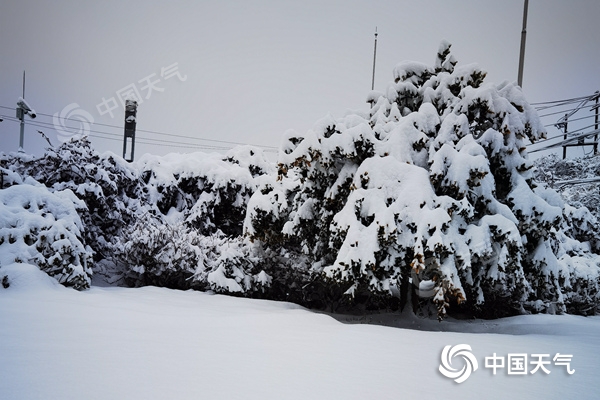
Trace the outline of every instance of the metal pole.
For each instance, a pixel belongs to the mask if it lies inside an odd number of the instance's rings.
[[[24,113],[21,114],[20,125],[20,134],[19,147],[19,151],[22,152],[23,151],[24,141]]]
[[[19,147],[19,151],[23,153],[24,139],[24,113],[25,112],[21,111],[20,116],[20,132]],[[25,96],[25,70],[23,73],[23,90],[22,97],[24,100]]]
[[[599,104],[600,92],[597,91],[596,93],[595,104],[596,102],[595,109],[595,129],[597,132],[599,125]],[[595,156],[598,152],[598,134],[594,135],[594,140],[593,153]]]
[[[376,57],[377,41],[377,37],[378,35],[377,30],[377,26],[375,31],[374,38],[375,36],[374,43],[374,55],[373,62],[372,81],[372,85],[371,90],[374,90],[375,71],[376,61]]]
[[[567,133],[568,129],[567,127],[568,121],[567,123],[568,115],[569,114],[565,114],[564,131],[564,140],[568,139],[567,138]],[[567,158],[566,157],[567,146],[566,148],[566,146],[563,146],[563,159]]]
[[[528,0],[525,0],[524,3],[523,22],[523,26],[521,36],[520,57],[519,61],[518,82],[518,86],[522,87],[524,59],[525,54],[526,34],[527,17],[528,11]]]
[[[123,159],[127,160],[126,153],[127,155],[127,131],[125,131],[123,143]]]

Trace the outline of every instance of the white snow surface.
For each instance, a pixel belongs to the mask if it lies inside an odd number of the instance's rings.
[[[597,372],[600,356],[600,317],[533,315],[489,321],[469,321],[447,320],[441,323],[412,315],[384,314],[338,318],[348,323],[341,323],[330,316],[311,312],[294,304],[236,298],[193,291],[180,291],[151,287],[133,289],[93,287],[83,292],[65,288],[34,266],[25,263],[0,266],[0,277],[8,276],[11,284],[7,289],[0,288],[0,397],[4,399],[392,399],[505,399],[597,399],[600,388]],[[551,374],[509,375],[502,369],[495,375],[485,365],[485,356],[514,354],[571,354],[574,374],[568,375],[564,366],[546,365]],[[459,384],[439,374],[440,356],[445,345],[469,344],[480,366],[464,383]],[[459,357],[454,357],[452,366],[463,368]]]

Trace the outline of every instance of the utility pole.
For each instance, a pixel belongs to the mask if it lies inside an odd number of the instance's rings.
[[[374,53],[373,62],[372,81],[372,85],[371,90],[374,90],[375,71],[376,61],[377,40],[378,33],[377,32],[377,26],[375,31],[374,38]]]
[[[564,126],[563,124],[564,132],[564,140],[567,140],[568,134],[568,119],[569,115],[567,114],[565,114],[564,121]],[[567,147],[565,146],[563,146],[563,159],[566,159]]]
[[[375,74],[376,62],[377,39],[378,34],[377,31],[377,27],[376,27],[374,35],[374,50],[373,61],[372,80],[371,91],[375,90],[374,89]],[[374,99],[370,99],[366,101],[369,103],[371,108],[373,108],[375,101]]]
[[[17,110],[17,117],[20,117],[20,134],[19,147],[19,151],[22,152],[23,151],[24,141],[24,110],[23,110],[19,107]],[[23,73],[23,85],[22,98],[25,99],[25,70]]]
[[[518,84],[522,89],[523,79],[524,58],[525,54],[526,34],[527,19],[528,9],[528,0],[524,0],[523,22],[523,26],[521,35],[520,56],[519,61],[518,80]]]
[[[24,116],[27,115],[32,119],[36,118],[36,113],[29,105],[25,100],[25,70],[23,73],[23,90],[22,97],[17,101],[16,116],[20,121],[20,129],[19,152],[23,152],[24,140]]]
[[[593,107],[595,110],[595,124],[594,126],[596,131],[598,131],[599,125],[599,104],[600,92],[596,90],[595,96],[596,94],[595,101],[595,106]],[[598,136],[597,133],[594,137],[593,155],[597,155],[598,153]]]

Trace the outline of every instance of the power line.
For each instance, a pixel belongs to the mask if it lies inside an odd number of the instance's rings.
[[[136,129],[137,132],[143,132],[161,135],[172,137],[176,137],[195,140],[201,140],[213,142],[230,144],[239,145],[248,145],[248,143],[228,141],[213,139],[202,138],[190,136],[161,132],[154,131],[141,129]],[[98,125],[110,127],[117,129],[123,129],[122,126],[98,123],[94,122],[93,125]],[[254,145],[252,146],[270,148],[274,149],[277,147],[271,146],[251,144]],[[71,118],[61,118],[61,119],[74,121],[81,122],[80,120]],[[37,114],[46,116],[53,117],[53,115],[41,113]]]
[[[593,115],[590,115],[583,117],[571,119],[568,120],[568,124],[569,123],[582,120],[591,118],[595,118],[595,115],[591,114]],[[557,124],[558,123],[554,123],[550,124],[544,125],[544,127],[556,126]]]
[[[551,113],[539,115],[540,119],[541,118],[553,115],[563,114],[572,112],[576,110],[587,110],[587,109],[591,110],[595,108],[595,104],[579,107],[575,107],[557,111]],[[536,111],[540,111],[542,110],[538,110]]]
[[[277,150],[278,148],[274,146],[260,145],[247,143],[204,138],[161,132],[141,129],[137,129],[137,132],[143,132],[160,135],[194,140],[198,140],[219,143],[235,145],[250,145],[267,149]],[[122,126],[94,122],[93,125],[98,125],[123,130]],[[59,117],[61,120],[70,121],[74,121],[79,123],[83,122],[80,119]],[[89,130],[89,132],[93,132],[103,134],[115,135],[116,134],[94,130]],[[36,112],[39,115],[50,117],[54,117],[54,115],[40,112]],[[0,108],[14,110],[14,107],[0,106]],[[46,124],[54,126],[54,123],[46,123]]]
[[[189,148],[211,150],[230,150],[231,147],[204,145],[193,143],[184,143],[172,142],[164,140],[149,138],[140,138],[139,143],[143,144],[182,148]],[[98,131],[89,130],[90,134],[85,135],[90,137],[121,142],[122,140],[122,135],[118,134],[114,134],[103,132],[99,132],[105,135],[111,135],[116,137],[105,136],[94,134]],[[27,125],[39,128],[49,128],[48,123],[43,123],[33,122]],[[14,122],[18,122],[20,121],[9,117],[5,117],[7,121]],[[266,148],[265,152],[273,151]],[[156,143],[157,140],[160,143]]]
[[[545,146],[544,147],[528,151],[528,153],[532,153],[541,151],[557,147],[562,147],[566,145],[574,143],[589,137],[597,135],[600,133],[600,129],[595,129],[595,130],[582,134],[566,139],[556,143]]]
[[[592,124],[581,128],[579,128],[573,131],[567,132],[568,135],[574,134],[581,131],[585,129],[591,128],[596,126],[596,124]]]
[[[230,150],[230,147],[221,147],[205,145],[200,145],[176,144],[173,142],[168,142],[162,146],[178,148],[190,148],[208,150]],[[115,138],[98,136],[98,135],[89,134],[88,136],[93,137],[116,141],[121,142],[123,138]],[[157,143],[147,142],[142,138],[136,142],[142,144],[153,145],[157,145]],[[264,151],[269,151],[268,149]]]
[[[171,147],[203,149],[222,150],[228,150],[234,148],[231,146],[221,146],[205,144],[185,142],[178,142],[154,138],[148,137],[140,137],[139,143],[151,145],[166,145]],[[122,141],[122,134],[109,132],[86,129],[87,136],[109,140]],[[28,125],[40,128],[48,129],[49,128],[55,130],[53,123],[38,121],[31,122],[28,122]],[[268,152],[278,151],[278,148],[263,146],[266,147],[263,151]],[[19,120],[8,116],[3,116],[7,121],[14,122],[19,122]],[[237,144],[223,141],[214,141],[217,142],[225,142],[225,144]],[[179,135],[180,137],[191,138],[189,137]],[[239,144],[246,145],[243,142]]]
[[[591,111],[594,110],[594,105],[582,106],[580,102],[577,106],[570,108],[566,108],[560,109],[556,111],[550,112],[546,111],[552,111],[548,108],[541,110],[540,109],[536,110],[538,113],[538,118],[542,118],[550,116],[564,114],[573,114],[581,110]]]
[[[190,139],[203,140],[220,143],[230,144],[237,145],[250,145],[247,143],[237,142],[212,139],[196,138],[188,136],[173,134],[147,130],[141,129],[137,129],[138,132],[143,132],[161,135],[173,137],[177,137]],[[257,147],[261,147],[271,149],[277,149],[277,147],[273,146],[260,145],[250,144]]]
[[[27,123],[27,125],[37,126],[38,127],[49,128],[53,130],[57,130],[56,129],[53,123],[36,120],[37,121],[32,121]],[[93,133],[103,134],[122,137],[122,134],[119,134],[110,132],[100,131],[89,129],[85,130]],[[13,118],[8,116],[5,116],[6,119],[14,122],[19,120]],[[66,128],[75,129],[77,128],[70,127],[64,127]]]
[[[531,144],[532,145],[534,146],[535,145],[547,142],[553,140],[557,138],[564,137],[564,133],[561,133],[561,134],[550,137],[536,142]]]
[[[576,102],[593,97],[592,95],[587,95],[589,96],[583,96],[566,99],[550,101],[542,102],[533,102],[529,104],[533,106],[544,105],[555,104],[559,103]]]
[[[582,106],[584,102],[596,99],[600,94],[597,92],[592,95],[576,97],[567,99],[533,103],[529,103],[536,107],[536,111],[542,111],[548,109],[576,103],[581,103],[578,106],[571,108],[541,115],[538,116],[541,118],[561,114],[567,114],[576,110],[595,109],[597,105]],[[221,150],[227,150],[232,147],[196,143],[186,142],[179,142],[148,137],[141,137],[140,144],[157,145],[173,147]],[[230,145],[252,145],[247,143],[203,138],[169,133],[150,130],[139,129],[136,131],[152,134],[170,137],[211,142]],[[122,133],[116,133],[103,131],[92,129],[85,129],[89,136],[102,139],[118,141],[122,141]],[[56,130],[54,123],[37,120],[28,122],[28,125],[48,129]],[[585,136],[589,134],[580,135],[530,152],[534,152],[554,147],[558,147],[574,139],[578,140]],[[93,125],[103,126],[114,129],[123,130],[122,126],[94,122]],[[565,132],[558,135],[530,144],[533,145],[541,144],[565,135]],[[264,151],[270,152],[277,151],[278,147],[262,145],[253,145],[264,149]],[[72,118],[60,117],[60,121],[73,121],[79,124],[83,123],[80,119]],[[566,133],[568,135],[572,135],[585,129],[596,126],[594,124]],[[573,122],[583,120],[594,117],[594,115],[573,119],[569,119],[568,122]],[[14,122],[19,122],[18,119],[8,116],[3,116],[7,121]],[[38,112],[37,114],[42,116],[54,118],[54,115],[45,113]],[[15,108],[0,105],[0,108],[11,110],[15,110]],[[65,126],[66,129],[78,130],[78,127]],[[543,127],[556,126],[556,123],[544,125]]]

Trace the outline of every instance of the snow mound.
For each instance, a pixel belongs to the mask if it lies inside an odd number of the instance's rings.
[[[54,278],[40,270],[36,265],[24,263],[12,263],[0,267],[0,279],[2,286],[0,289],[0,297],[5,290],[11,292],[17,292],[27,291],[36,292],[46,290],[59,290],[64,287]]]

